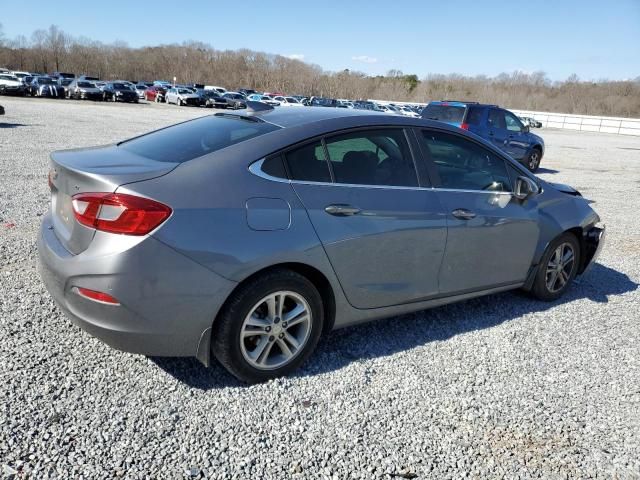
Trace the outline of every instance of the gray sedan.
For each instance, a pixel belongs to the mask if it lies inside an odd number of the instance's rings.
[[[235,376],[247,382],[257,382],[290,373],[310,356],[321,335],[333,329],[512,289],[524,289],[543,301],[558,299],[594,261],[603,243],[604,227],[585,199],[571,187],[544,182],[481,138],[440,122],[347,109],[283,109],[250,102],[244,113],[221,113],[192,120],[110,146],[52,153],[50,170],[51,210],[43,219],[38,245],[42,277],[52,296],[71,321],[117,349],[153,356],[194,356],[207,366],[214,357]]]

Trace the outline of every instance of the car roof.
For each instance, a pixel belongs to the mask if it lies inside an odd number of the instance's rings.
[[[380,112],[364,110],[335,108],[329,107],[310,107],[301,109],[277,108],[254,112],[250,111],[244,111],[232,114],[240,116],[256,116],[267,122],[286,128],[299,126],[319,122],[331,123],[333,119],[340,123],[362,124],[362,126],[387,124],[393,124],[413,126],[435,126],[439,128],[444,124],[425,119],[391,115]],[[340,122],[343,118],[348,122]],[[458,130],[453,126],[451,130]]]
[[[439,105],[446,106],[465,107],[469,106],[480,107],[500,107],[495,104],[486,104],[473,101],[444,100],[440,101],[432,101],[427,105]]]

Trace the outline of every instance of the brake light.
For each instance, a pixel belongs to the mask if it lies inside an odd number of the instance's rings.
[[[112,296],[106,293],[92,290],[80,287],[76,287],[77,293],[82,296],[91,300],[114,305],[119,305],[119,301]]]
[[[469,124],[467,123],[462,123],[460,126],[460,128],[464,130],[468,130],[469,128]]]
[[[101,193],[82,193],[72,196],[72,202],[75,218],[81,224],[94,229],[111,233],[131,235],[144,235],[155,229],[171,215],[171,208],[159,202],[145,198],[127,194]]]

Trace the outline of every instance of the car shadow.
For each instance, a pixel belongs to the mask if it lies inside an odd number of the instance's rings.
[[[14,123],[0,122],[0,129],[7,128],[16,128],[21,127],[28,126],[30,125],[18,123]]]
[[[580,278],[562,298],[552,302],[541,302],[520,291],[514,291],[486,296],[431,309],[380,320],[338,330],[323,337],[313,355],[293,376],[298,377],[322,374],[342,368],[351,363],[386,356],[437,341],[444,341],[460,334],[490,328],[530,313],[545,311],[562,304],[584,299],[599,303],[608,303],[610,297],[634,291],[640,286],[625,274],[600,264],[595,264],[592,269],[584,278]],[[229,387],[243,387],[247,385],[237,380],[214,360],[208,369],[194,358],[179,358],[151,357],[152,362],[178,380],[193,388],[207,390]]]
[[[559,173],[559,171],[554,169],[551,169],[543,167],[539,167],[535,172],[537,174],[552,174]]]

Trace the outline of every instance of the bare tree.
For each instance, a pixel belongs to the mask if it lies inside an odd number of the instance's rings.
[[[172,80],[175,75],[179,83],[199,83],[221,85],[233,88],[254,88],[260,91],[281,91],[287,93],[357,99],[378,99],[418,102],[451,98],[500,104],[510,108],[602,115],[640,117],[640,76],[632,81],[612,81],[584,82],[575,74],[563,81],[553,82],[541,71],[530,73],[519,71],[499,74],[495,77],[431,74],[422,79],[395,69],[382,76],[371,76],[347,69],[336,72],[325,71],[320,66],[277,55],[245,49],[235,50],[218,50],[205,43],[193,41],[177,44],[132,48],[124,42],[105,44],[86,38],[73,38],[54,25],[45,30],[36,30],[28,41],[23,35],[6,41],[0,24],[0,65],[16,69],[45,73],[62,69],[79,74],[89,74],[107,79],[152,80]]]

